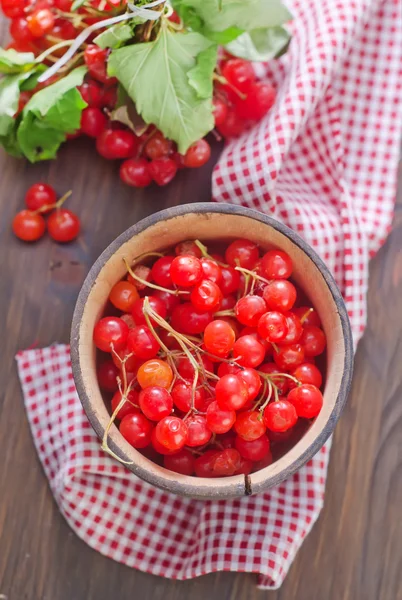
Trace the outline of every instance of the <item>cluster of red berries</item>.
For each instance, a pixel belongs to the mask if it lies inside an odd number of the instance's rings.
[[[50,185],[43,183],[36,183],[29,188],[26,194],[25,199],[26,208],[16,214],[12,222],[12,228],[15,235],[20,239],[26,242],[33,242],[38,240],[44,235],[47,230],[51,238],[57,242],[63,243],[72,241],[78,236],[80,229],[80,222],[78,217],[71,211],[61,207],[62,203],[71,195],[70,191],[57,201],[56,191]],[[49,215],[46,222],[43,215]]]
[[[292,273],[292,261],[285,252],[273,249],[261,255],[259,247],[249,240],[237,239],[224,248],[206,248],[199,240],[183,242],[164,254],[150,253],[127,265],[128,275],[111,289],[106,315],[95,324],[93,336],[95,345],[100,351],[97,374],[101,389],[114,395],[111,399],[112,421],[118,418],[120,432],[129,443],[156,462],[175,472],[203,477],[231,476],[259,470],[281,455],[284,442],[294,444],[321,410],[324,399],[320,390],[323,380],[321,369],[314,360],[325,351],[326,339],[316,312],[290,278]]]

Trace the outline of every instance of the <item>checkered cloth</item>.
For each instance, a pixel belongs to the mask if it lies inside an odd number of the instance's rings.
[[[388,232],[392,217],[402,122],[401,3],[395,0],[294,0],[288,3],[294,15],[294,35],[288,54],[262,68],[260,73],[278,86],[278,101],[268,116],[250,132],[227,146],[214,173],[214,199],[244,204],[274,215],[300,233],[320,254],[334,274],[345,295],[356,342],[364,329],[366,317],[365,297],[367,286],[369,257],[375,253]],[[318,517],[323,501],[329,450],[328,444],[303,469],[278,487],[255,497],[224,501],[194,501],[170,495],[142,482],[100,451],[99,443],[83,412],[73,384],[68,346],[58,344],[49,348],[20,352],[17,359],[27,412],[37,450],[60,510],[79,536],[100,553],[141,570],[168,578],[185,579],[220,570],[256,572],[261,588],[279,588],[303,540]]]

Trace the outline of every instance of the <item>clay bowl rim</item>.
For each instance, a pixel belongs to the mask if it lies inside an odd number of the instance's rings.
[[[337,398],[325,424],[303,453],[282,470],[262,480],[253,483],[251,490],[250,476],[245,476],[241,488],[232,482],[244,476],[236,476],[219,479],[220,483],[219,488],[213,492],[217,479],[203,479],[205,486],[190,484],[191,480],[201,482],[200,478],[177,476],[178,480],[182,477],[183,481],[174,486],[172,480],[162,475],[157,475],[134,463],[127,466],[132,472],[147,482],[167,491],[193,498],[206,499],[213,497],[218,499],[238,497],[257,493],[281,483],[297,471],[320,450],[333,431],[345,404],[351,384],[353,369],[353,339],[345,303],[332,275],[325,264],[312,248],[293,230],[271,217],[252,209],[226,203],[199,202],[199,203],[184,204],[162,210],[146,217],[130,227],[111,242],[94,263],[87,275],[78,296],[73,316],[70,342],[72,370],[79,398],[89,421],[99,438],[103,438],[104,428],[94,411],[82,376],[80,357],[80,327],[88,297],[104,266],[123,244],[150,227],[162,221],[167,221],[191,213],[205,214],[210,213],[230,214],[254,219],[274,229],[289,239],[315,264],[327,286],[337,309],[337,315],[340,321],[344,344],[344,354],[343,369]],[[109,447],[126,461],[129,457],[119,445],[109,438]]]

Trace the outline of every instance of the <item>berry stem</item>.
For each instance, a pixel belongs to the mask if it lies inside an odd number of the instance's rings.
[[[223,76],[222,75],[218,75],[214,72],[213,79],[224,85],[228,87],[238,95],[241,100],[245,100],[247,96],[241,92]]]
[[[183,294],[187,294],[190,292],[183,290],[171,290],[147,281],[135,274],[125,258],[123,256],[123,260],[127,269],[127,271],[133,279],[146,286],[155,289],[175,295]]]

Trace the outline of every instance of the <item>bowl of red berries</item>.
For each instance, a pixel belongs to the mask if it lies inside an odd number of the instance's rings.
[[[79,295],[73,319],[71,342],[72,367],[79,397],[90,422],[101,441],[103,449],[142,479],[170,492],[196,498],[227,498],[253,494],[280,483],[301,467],[318,452],[333,431],[347,397],[351,381],[353,356],[351,332],[345,304],[330,272],[311,247],[294,232],[277,221],[254,210],[227,204],[195,203],[161,211],[135,224],[111,243],[91,268]]]

